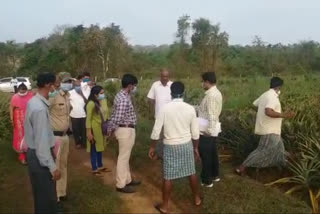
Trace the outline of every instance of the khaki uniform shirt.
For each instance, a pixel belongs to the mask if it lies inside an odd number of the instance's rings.
[[[55,131],[60,131],[65,132],[69,129],[70,125],[70,117],[69,119],[70,111],[69,95],[68,93],[61,90],[60,90],[58,94],[53,98],[50,98],[50,108],[49,106],[50,115],[52,130]]]

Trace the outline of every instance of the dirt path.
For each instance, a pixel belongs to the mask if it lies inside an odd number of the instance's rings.
[[[154,208],[154,203],[161,201],[161,191],[160,186],[155,185],[148,177],[151,175],[139,173],[134,173],[133,176],[142,181],[141,186],[137,187],[137,192],[133,194],[128,194],[118,193],[121,200],[122,200],[122,204],[120,204],[120,213],[159,213]],[[103,161],[108,168],[112,169],[112,172],[108,173],[105,173],[102,179],[105,185],[110,185],[115,188],[116,157],[109,152],[104,154]],[[173,201],[170,201],[170,213],[184,213]],[[90,170],[91,166],[88,159],[82,161],[83,166]]]

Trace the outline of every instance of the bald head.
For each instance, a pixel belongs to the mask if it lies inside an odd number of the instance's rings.
[[[169,70],[165,69],[161,69],[160,74],[160,80],[162,84],[162,85],[166,86],[169,80],[170,76]]]

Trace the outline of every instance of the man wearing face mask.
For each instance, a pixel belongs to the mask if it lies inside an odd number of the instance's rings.
[[[119,153],[117,162],[116,177],[116,190],[123,193],[133,193],[136,191],[131,187],[135,186],[140,185],[141,181],[136,181],[132,179],[130,169],[129,162],[133,146],[134,146],[136,134],[135,129],[137,118],[134,107],[131,100],[131,94],[136,93],[138,81],[136,77],[130,74],[125,74],[122,79],[122,90],[115,96],[113,110],[110,120],[109,132],[109,136],[114,134],[118,142],[119,146]]]
[[[58,202],[66,200],[67,192],[66,193],[67,185],[67,164],[69,149],[69,138],[67,134],[68,130],[70,126],[70,117],[69,119],[70,111],[69,96],[69,92],[72,88],[72,81],[74,80],[68,72],[62,72],[57,75],[57,80],[55,84],[56,91],[51,94],[50,100],[50,105],[49,109],[50,113],[51,124],[55,138],[61,142],[60,147],[60,151],[58,154],[56,161],[57,167],[61,172],[61,178],[56,185]]]
[[[24,125],[25,141],[28,147],[27,156],[28,166],[30,179],[33,191],[34,207],[34,213],[57,213],[57,204],[55,182],[59,180],[61,175],[59,169],[57,168],[52,150],[55,142],[53,132],[50,125],[48,109],[50,104],[48,100],[49,98],[48,93],[52,90],[56,78],[54,74],[50,73],[40,73],[37,78],[38,93],[28,102],[27,107]]]
[[[81,76],[82,76],[81,81],[81,87],[83,94],[86,99],[88,99],[89,95],[90,95],[91,89],[93,86],[93,82],[91,80],[91,76],[89,72],[85,71]]]
[[[237,174],[244,175],[247,167],[251,167],[262,168],[267,167],[278,166],[283,167],[286,163],[286,153],[285,148],[283,142],[281,138],[281,132],[282,120],[294,117],[296,113],[290,112],[282,113],[281,104],[279,98],[280,93],[280,89],[283,84],[283,80],[278,77],[273,77],[270,82],[270,89],[261,95],[258,99],[254,101],[253,105],[259,108],[256,117],[255,131],[255,135],[260,135],[260,140],[257,149],[252,152],[242,164],[236,170]]]
[[[70,94],[70,100],[71,110],[70,114],[73,134],[77,150],[78,149],[79,149],[86,146],[86,117],[85,106],[87,102],[87,100],[83,93],[81,86],[81,81],[78,77],[78,80],[73,82],[74,86],[74,89],[69,92]]]

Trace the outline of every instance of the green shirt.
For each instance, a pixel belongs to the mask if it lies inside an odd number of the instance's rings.
[[[93,135],[97,152],[101,152],[104,151],[104,146],[106,139],[103,135],[101,127],[101,122],[102,124],[100,113],[96,111],[95,105],[93,101],[89,101],[86,107],[87,114],[86,123],[86,127],[87,129],[91,128],[92,130]],[[108,115],[109,113],[107,103],[105,99],[100,101],[100,109],[102,113],[105,120],[108,119]],[[91,147],[91,143],[87,140],[87,152],[90,152]]]

